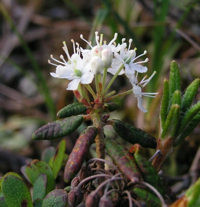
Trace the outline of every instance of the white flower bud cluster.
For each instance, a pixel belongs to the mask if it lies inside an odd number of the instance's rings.
[[[146,76],[139,84],[137,78],[138,73],[144,73],[148,70],[146,66],[143,66],[140,64],[148,62],[148,57],[144,61],[136,62],[136,60],[147,53],[145,50],[143,54],[136,56],[136,49],[131,49],[132,39],[130,39],[128,46],[123,38],[121,44],[116,45],[117,33],[115,33],[114,38],[107,44],[103,39],[103,35],[98,36],[98,32],[95,32],[96,45],[92,46],[91,43],[84,39],[82,34],[80,37],[83,40],[89,45],[90,49],[84,49],[80,47],[78,43],[76,43],[72,40],[74,52],[70,57],[67,46],[65,42],[64,43],[63,49],[67,56],[68,60],[67,62],[64,58],[62,54],[60,57],[61,61],[56,59],[51,54],[51,59],[55,61],[53,64],[49,59],[49,63],[57,67],[55,73],[49,73],[54,77],[67,79],[71,81],[68,86],[67,90],[77,90],[80,83],[81,84],[86,85],[90,84],[93,80],[95,76],[101,75],[108,72],[115,76],[125,74],[129,80],[133,87],[133,92],[138,101],[138,106],[142,111],[146,112],[142,105],[142,96],[146,96],[155,97],[157,93],[143,93],[142,89],[151,79],[155,73],[153,73],[151,77],[145,80]]]

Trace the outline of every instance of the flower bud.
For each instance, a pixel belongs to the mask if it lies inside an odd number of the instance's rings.
[[[106,68],[110,67],[113,59],[113,54],[111,50],[107,49],[103,49],[101,53],[101,56]]]
[[[93,56],[89,63],[90,65],[91,70],[94,75],[102,74],[105,66],[104,63],[101,58],[97,56]]]
[[[92,55],[95,56],[99,56],[100,57],[101,56],[102,48],[101,46],[94,46],[92,49]]]

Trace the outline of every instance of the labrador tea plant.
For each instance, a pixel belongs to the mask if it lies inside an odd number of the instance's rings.
[[[88,44],[89,49],[82,49],[78,43],[72,40],[74,53],[70,56],[66,43],[63,41],[63,48],[68,60],[61,55],[59,60],[55,59],[52,54],[49,63],[56,67],[56,71],[51,73],[52,77],[70,80],[67,90],[72,90],[78,102],[66,106],[57,113],[59,120],[48,124],[38,129],[32,136],[34,140],[51,140],[63,137],[75,131],[84,121],[91,121],[91,126],[86,127],[77,139],[72,151],[68,156],[65,152],[66,143],[63,138],[56,150],[50,146],[42,153],[42,160],[34,160],[22,168],[22,172],[32,187],[31,193],[22,179],[17,173],[9,172],[2,177],[0,183],[0,206],[5,207],[30,206],[45,207],[52,206],[63,207],[84,206],[88,207],[141,206],[172,206],[200,206],[200,201],[198,196],[200,188],[200,179],[186,191],[185,195],[179,199],[171,191],[165,180],[160,177],[158,173],[161,169],[162,165],[166,158],[194,129],[200,121],[200,101],[193,105],[193,100],[198,91],[200,79],[196,79],[189,85],[184,93],[181,92],[181,79],[178,66],[174,60],[171,64],[169,80],[164,79],[162,99],[160,109],[160,116],[159,137],[155,138],[146,132],[136,127],[116,119],[109,119],[109,112],[116,110],[120,107],[114,100],[133,93],[137,101],[138,108],[143,112],[147,112],[143,105],[143,96],[155,98],[158,92],[143,92],[143,89],[151,80],[156,73],[155,71],[148,79],[146,75],[140,82],[137,74],[147,72],[147,67],[141,65],[149,60],[141,61],[137,60],[148,52],[136,56],[136,49],[131,49],[132,40],[127,44],[124,38],[120,44],[116,44],[117,32],[109,43],[103,40],[103,35],[96,32],[95,36],[96,44],[94,45],[84,39],[81,34],[80,38]],[[128,78],[132,86],[130,90],[117,94],[115,90],[109,90],[117,77],[124,74]],[[106,136],[103,129],[107,125],[111,125],[116,133],[123,139],[132,144],[132,147],[128,150],[125,146]],[[140,153],[140,147],[155,149],[155,154],[148,162]],[[58,175],[63,173],[66,185],[64,189],[57,189],[56,182]],[[85,159],[93,143],[95,143],[96,157],[86,161]],[[113,76],[107,85],[108,73]],[[112,162],[105,159],[106,154],[110,156]],[[96,89],[92,86],[93,81]]]

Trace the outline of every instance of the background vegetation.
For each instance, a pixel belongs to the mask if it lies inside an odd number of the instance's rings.
[[[151,92],[159,92],[158,98],[145,101],[150,110],[146,115],[136,109],[136,100],[133,95],[120,100],[122,105],[121,109],[112,113],[112,118],[119,118],[140,128],[158,137],[158,119],[159,105],[162,92],[162,85],[164,78],[169,76],[169,67],[171,60],[175,59],[181,68],[182,84],[182,91],[196,78],[200,76],[200,29],[199,25],[200,19],[200,5],[199,1],[180,0],[176,1],[142,0],[138,1],[132,0],[104,0],[100,1],[90,0],[76,0],[72,1],[66,0],[52,1],[36,0],[32,1],[18,0],[2,0],[0,4],[0,129],[0,176],[9,171],[20,173],[21,166],[25,164],[28,159],[39,158],[44,148],[51,145],[56,146],[60,140],[56,141],[32,141],[31,134],[40,126],[56,119],[56,112],[66,105],[73,102],[73,93],[65,90],[68,84],[67,80],[61,80],[52,78],[49,73],[55,70],[53,66],[48,64],[47,61],[52,53],[56,57],[63,53],[62,48],[62,42],[65,41],[72,50],[71,42],[72,38],[85,48],[85,43],[79,39],[80,34],[92,41],[96,30],[105,34],[104,37],[109,41],[115,32],[119,33],[118,42],[122,37],[133,38],[133,47],[137,47],[138,55],[147,49],[149,74],[156,70],[156,75],[144,90]],[[170,181],[174,193],[180,193],[194,182],[200,173],[200,127],[198,126],[190,136],[190,139],[186,139],[170,156],[163,167],[163,175]],[[124,77],[119,77],[113,87],[118,91],[127,89],[130,85]],[[67,143],[67,152],[70,152],[81,129],[66,138]],[[149,150],[144,150],[144,155],[148,157],[153,153]],[[200,101],[200,92],[195,99]],[[110,132],[110,136],[117,136]]]

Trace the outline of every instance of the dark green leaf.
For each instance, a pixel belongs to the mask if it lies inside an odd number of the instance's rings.
[[[57,115],[59,118],[63,118],[70,117],[70,116],[82,114],[86,112],[87,110],[87,108],[82,104],[84,103],[77,102],[69,105],[68,105],[60,110],[57,114]]]
[[[148,160],[147,160],[141,155],[137,152],[134,153],[134,157],[141,172],[143,177],[144,181],[150,184],[156,188],[163,196],[164,194],[164,188],[162,184],[162,182],[156,170],[155,169]]]
[[[48,194],[47,194],[43,201],[42,206],[43,207],[66,207],[67,205],[67,194],[65,190],[59,189],[57,189],[52,191]]]
[[[161,203],[158,197],[152,193],[144,189],[143,189],[136,187],[133,190],[133,191],[136,195],[148,203],[146,204],[150,204],[148,205],[152,207],[157,207],[161,206]]]
[[[114,111],[118,109],[119,109],[120,105],[116,103],[112,102],[104,104],[104,110],[110,112]]]
[[[137,143],[141,145],[142,147],[146,147],[155,149],[157,144],[156,139],[156,138],[150,135],[144,131],[138,128],[133,126],[126,123],[124,123],[119,120],[116,120],[114,119],[108,122],[113,126],[114,129],[120,137],[132,144],[136,144]]]
[[[34,133],[33,132],[32,138],[38,140],[42,139],[45,140],[50,140],[62,137],[67,135],[71,133],[77,129],[81,124],[83,121],[83,117],[81,116],[75,116],[63,120],[61,121],[56,121],[48,124],[40,128]]]

